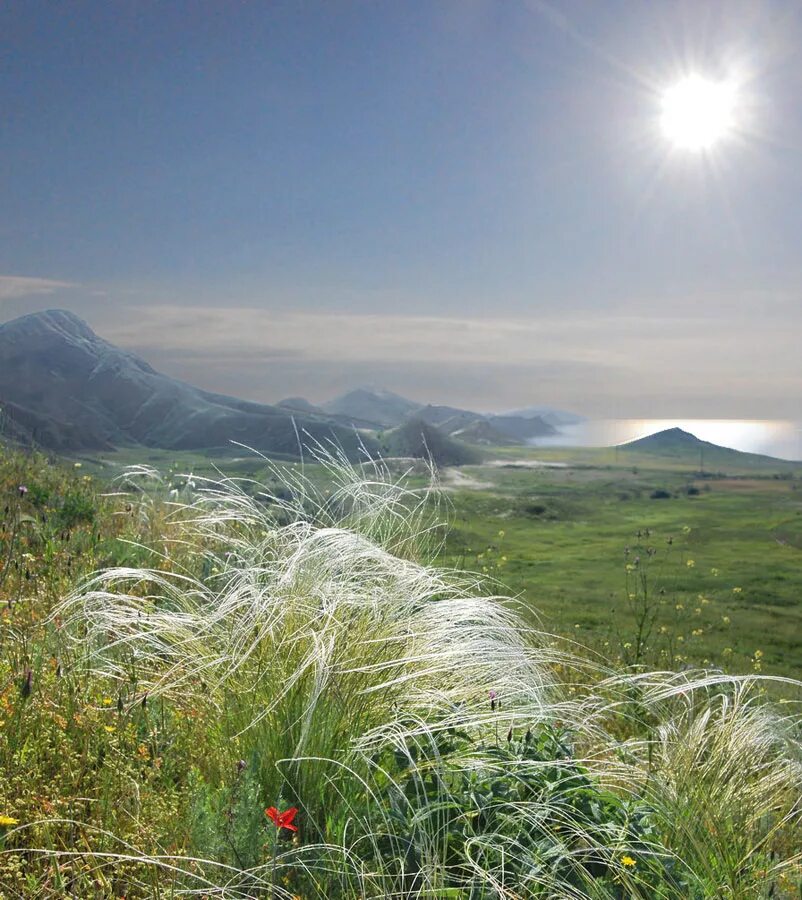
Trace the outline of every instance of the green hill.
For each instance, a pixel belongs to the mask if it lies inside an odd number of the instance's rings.
[[[764,455],[745,452],[721,446],[701,439],[676,426],[618,446],[619,451],[646,454],[666,460],[687,463],[700,470],[713,469],[720,467],[737,467],[743,469],[770,468],[774,470],[789,470],[799,468],[799,464],[794,462]]]
[[[382,443],[382,451],[386,456],[430,459],[438,467],[463,465],[478,462],[480,458],[476,450],[448,436],[432,425],[418,419],[412,418],[385,434]]]

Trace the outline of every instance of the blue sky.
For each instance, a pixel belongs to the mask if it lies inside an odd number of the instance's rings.
[[[802,394],[802,373],[795,339],[802,325],[802,165],[802,58],[802,9],[797,2],[633,2],[629,0],[394,2],[25,2],[0,7],[0,319],[56,305],[82,314],[100,334],[141,353],[163,371],[208,387],[266,401],[291,393],[321,399],[358,382],[380,383],[420,399],[495,408],[542,401],[608,415],[795,416]],[[657,124],[661,91],[688,72],[739,78],[738,133],[709,156],[679,152],[667,145]]]

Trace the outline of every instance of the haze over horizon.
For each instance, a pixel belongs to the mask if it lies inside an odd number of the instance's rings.
[[[509,2],[277,4],[230,7],[210,2],[135,5],[34,3],[6,3],[0,11],[2,134],[0,321],[58,306],[81,315],[99,335],[142,356],[162,372],[210,390],[266,402],[297,394],[318,402],[360,384],[381,385],[416,400],[489,410],[544,403],[599,417],[799,419],[802,373],[798,343],[802,318],[800,116],[802,9],[790,0],[597,4],[586,0]],[[667,143],[659,128],[660,93],[684,74],[737,79],[738,107],[734,132],[708,153],[689,153]]]

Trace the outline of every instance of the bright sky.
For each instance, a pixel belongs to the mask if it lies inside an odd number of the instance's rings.
[[[802,164],[802,7],[797,1],[503,0],[327,0],[259,3],[208,0],[132,3],[8,0],[0,8],[0,320],[54,305],[74,310],[103,336],[140,353],[161,370],[209,388],[264,401],[301,393],[317,401],[359,383],[379,384],[423,400],[495,409],[544,402],[590,414],[637,416],[798,417],[802,392]],[[708,150],[690,149],[665,131],[667,92],[688,76],[736,87],[726,134]]]

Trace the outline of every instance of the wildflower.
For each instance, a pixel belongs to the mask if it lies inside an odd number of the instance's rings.
[[[5,815],[0,815],[0,827],[8,827],[13,826],[18,824],[18,820],[13,817]]]
[[[82,467],[82,463],[78,462],[74,463],[74,468],[76,468],[77,469]]]
[[[104,725],[104,730],[109,733],[114,733],[115,731],[115,727],[111,725],[106,725],[105,727]]]
[[[489,697],[490,701],[491,711],[495,711],[497,704],[497,692],[494,690],[489,690]]]
[[[743,589],[740,587],[733,587],[732,592],[736,594],[737,594],[741,593]]]
[[[636,866],[636,861],[630,855],[625,855],[621,858],[621,862],[623,866],[631,868]]]
[[[22,497],[28,492],[28,488],[24,485],[20,485],[18,488],[18,492],[20,496],[21,497]]]
[[[686,566],[689,568],[693,568],[695,565],[695,561],[692,559],[690,559],[686,561]]]
[[[276,807],[271,806],[264,811],[266,815],[275,825],[277,829],[285,828],[296,833],[299,829],[292,823],[298,811],[297,807],[293,807],[283,812],[279,812]]]

